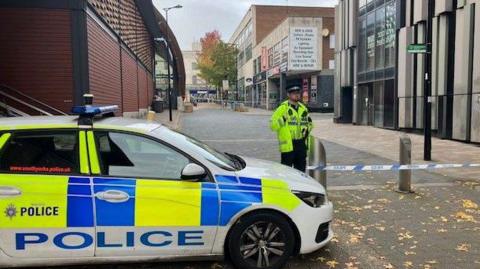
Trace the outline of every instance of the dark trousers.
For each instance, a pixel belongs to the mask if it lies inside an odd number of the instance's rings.
[[[281,153],[281,163],[288,166],[293,167],[298,170],[304,172],[305,172],[306,168],[307,149],[305,140],[293,140],[293,151],[291,152],[285,153]]]

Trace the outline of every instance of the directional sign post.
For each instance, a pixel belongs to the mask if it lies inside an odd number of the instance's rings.
[[[407,51],[408,53],[417,54],[425,54],[429,53],[428,45],[426,44],[410,44],[409,46],[408,44]]]

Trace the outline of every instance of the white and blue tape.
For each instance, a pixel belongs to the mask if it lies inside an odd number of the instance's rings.
[[[480,164],[417,164],[405,165],[396,164],[392,165],[338,165],[316,166],[308,166],[307,170],[337,171],[350,171],[354,172],[375,171],[389,171],[412,170],[430,170],[439,169],[462,168],[480,168]]]

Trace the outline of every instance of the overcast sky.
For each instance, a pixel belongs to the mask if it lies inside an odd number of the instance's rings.
[[[156,7],[165,15],[162,8],[173,6],[179,4],[183,6],[183,9],[176,9],[169,11],[169,23],[175,34],[180,45],[183,50],[190,50],[192,42],[200,39],[205,33],[216,29],[220,31],[223,39],[227,41],[233,33],[248,9],[253,4],[283,5],[296,6],[326,6],[331,7],[335,5],[338,0],[152,0]]]

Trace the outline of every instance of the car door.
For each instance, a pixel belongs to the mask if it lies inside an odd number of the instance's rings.
[[[87,160],[85,133],[74,130],[62,130],[42,131],[31,130],[27,131],[18,131],[0,134],[0,249],[10,257],[35,258],[82,257],[93,257],[95,240],[93,218],[93,200],[90,189],[89,169]]]
[[[149,137],[137,134],[107,131],[95,131],[94,135],[89,133],[89,139],[95,139],[95,143],[89,140],[89,148],[97,147],[89,158],[94,162],[98,161],[98,165],[93,164],[92,167],[99,166],[98,176],[93,178],[95,196],[96,224],[98,241],[95,256],[160,256],[181,255],[185,256],[211,254],[218,221],[218,195],[215,185],[206,179],[191,181],[180,180],[182,169],[193,160],[175,148]]]

